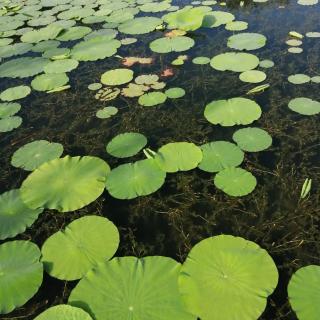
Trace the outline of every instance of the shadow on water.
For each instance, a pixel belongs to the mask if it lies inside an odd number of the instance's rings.
[[[267,130],[274,139],[273,146],[267,151],[256,154],[246,153],[243,166],[257,176],[258,186],[255,192],[245,198],[231,198],[214,189],[212,175],[199,170],[169,175],[163,188],[153,195],[129,201],[121,201],[111,198],[106,192],[95,202],[84,209],[69,213],[44,212],[33,226],[17,238],[31,240],[41,246],[47,237],[77,218],[92,213],[108,217],[118,226],[121,236],[121,241],[117,256],[130,255],[140,256],[153,255],[164,255],[172,257],[182,262],[194,244],[206,237],[225,233],[243,237],[256,242],[268,251],[274,259],[280,272],[280,282],[275,292],[270,298],[265,312],[260,319],[296,319],[287,302],[286,286],[293,271],[302,266],[310,264],[320,264],[320,203],[318,190],[320,181],[318,116],[306,117],[295,114],[288,109],[287,105],[290,98],[302,96],[319,99],[319,84],[291,85],[285,80],[289,74],[304,73],[314,76],[320,74],[319,59],[320,43],[318,39],[305,38],[303,42],[304,52],[299,55],[289,54],[285,43],[289,31],[294,30],[303,33],[310,31],[320,31],[319,6],[301,7],[293,1],[270,1],[266,3],[254,3],[246,0],[241,8],[239,1],[227,1],[227,7],[237,18],[249,22],[249,32],[261,32],[269,38],[267,46],[255,52],[260,59],[272,59],[275,63],[275,67],[266,71],[271,88],[253,98],[263,107],[263,115],[256,125]],[[121,66],[118,58],[113,58],[93,63],[81,63],[78,69],[70,73],[72,89],[56,94],[45,94],[33,92],[23,103],[22,115],[23,125],[12,132],[0,135],[1,159],[0,192],[19,187],[27,173],[10,166],[10,158],[14,151],[26,143],[38,139],[43,139],[63,143],[66,155],[94,155],[103,158],[113,167],[125,162],[108,156],[105,150],[105,143],[119,133],[130,131],[141,132],[149,138],[149,148],[156,149],[166,143],[174,141],[188,141],[200,144],[214,140],[230,140],[237,127],[225,128],[210,125],[203,117],[204,106],[212,100],[223,99],[244,95],[253,86],[240,82],[237,74],[214,71],[210,66],[197,66],[192,64],[190,58],[183,67],[174,67],[175,76],[168,81],[167,87],[180,86],[188,92],[184,98],[153,108],[145,108],[138,106],[136,99],[121,98],[111,103],[121,110],[112,119],[102,120],[95,118],[95,111],[108,104],[94,100],[94,94],[87,89],[88,84],[98,81],[103,71]],[[30,319],[50,305],[67,302],[68,295],[76,283],[55,280],[46,275],[43,284],[36,296],[23,307],[2,319]],[[207,31],[199,30],[191,34],[196,41],[196,46],[186,53],[191,57],[200,56],[212,57],[227,50],[226,39],[231,33],[221,27]],[[162,32],[158,31],[140,38],[136,45],[121,48],[119,54],[123,56],[154,56],[156,60],[152,66],[134,66],[135,74],[162,72],[178,54],[156,56],[148,48],[149,41],[160,36]],[[309,197],[299,201],[301,187],[306,177],[313,178],[313,189]],[[27,82],[32,79],[1,81],[0,89]],[[142,159],[144,155],[140,154],[129,160]],[[175,1],[184,5],[187,1]]]

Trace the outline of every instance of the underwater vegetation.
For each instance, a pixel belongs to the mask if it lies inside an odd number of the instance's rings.
[[[0,203],[0,319],[73,320],[234,320],[280,319],[318,320],[320,313],[320,270],[319,125],[320,104],[319,93],[320,73],[319,69],[320,31],[318,0],[280,1],[257,0],[251,1],[103,0],[0,0],[0,144],[1,148]],[[276,22],[284,22],[279,29]]]

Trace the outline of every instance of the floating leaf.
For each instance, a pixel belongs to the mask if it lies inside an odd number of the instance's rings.
[[[203,154],[203,158],[198,167],[202,170],[208,172],[218,172],[223,170],[229,167],[235,167],[241,164],[244,158],[244,154],[241,149],[234,144],[226,141],[215,141],[202,145],[201,148]]]
[[[205,118],[212,124],[219,124],[222,126],[230,126],[242,124],[243,125],[247,125],[260,118],[262,112],[260,107],[255,101],[248,99],[239,97],[226,100],[219,100],[213,101],[206,106],[204,113]]]
[[[9,132],[19,127],[22,123],[22,118],[18,116],[12,116],[1,119],[0,120],[0,132]]]
[[[215,176],[214,181],[215,186],[227,194],[231,196],[238,197],[247,195],[251,193],[255,189],[257,182],[255,177],[249,172],[243,169],[239,168],[234,168],[230,167],[232,168],[227,168],[221,171]]]
[[[7,238],[11,238],[25,231],[27,227],[30,227],[38,217],[42,210],[43,209],[31,209],[26,206],[22,201],[20,197],[20,190],[16,189],[4,193],[0,195],[0,240],[3,240]],[[0,271],[1,269],[1,262],[0,264]]]
[[[104,107],[104,108],[97,111],[96,113],[96,117],[101,119],[105,119],[109,118],[118,113],[118,109],[115,107],[110,106],[108,107]]]
[[[303,199],[310,193],[312,183],[312,179],[308,179],[308,177],[304,182],[304,183],[301,190],[300,198]]]
[[[18,103],[0,103],[0,118],[6,118],[15,115],[21,109],[21,105]]]
[[[77,40],[82,38],[86,35],[90,33],[92,30],[91,28],[83,26],[76,26],[67,29],[60,33],[58,37],[56,39],[60,41],[70,41]]]
[[[181,88],[177,87],[175,88],[171,88],[165,91],[165,95],[166,94],[168,98],[173,99],[175,99],[183,97],[185,94],[185,90]]]
[[[220,54],[212,58],[210,63],[211,67],[217,70],[221,71],[225,71],[227,70],[237,72],[242,72],[246,71],[251,70],[257,67],[259,63],[259,59],[255,55],[247,53],[228,52],[226,53]]]
[[[106,177],[110,169],[106,162],[96,157],[85,156],[83,157],[72,157],[66,156],[66,157],[53,160],[45,163],[30,174],[24,181],[21,187],[21,198],[29,208],[42,208],[55,209],[61,212],[73,211],[82,208],[95,200],[103,193]]]
[[[272,145],[272,137],[265,130],[258,128],[249,127],[249,128],[240,129],[236,131],[233,135],[233,139],[242,150],[249,152],[258,152],[264,150],[268,148]]]
[[[289,34],[289,36],[296,38],[301,39],[304,37],[302,34],[295,31],[290,31]]]
[[[107,144],[106,151],[111,155],[115,157],[122,158],[130,157],[135,155],[145,147],[147,143],[147,138],[143,135],[139,133],[128,132],[126,133],[120,134],[115,137]]]
[[[52,24],[37,30],[33,30],[25,33],[22,35],[21,40],[22,42],[33,43],[39,43],[39,42],[48,40],[55,39],[57,36],[63,29],[62,27],[57,25]]]
[[[64,230],[59,231],[48,238],[43,245],[41,250],[42,254],[42,260],[45,270],[53,277],[63,280],[76,280],[82,278],[85,274],[99,263],[108,260],[113,256],[117,249],[119,244],[119,233],[115,225],[106,218],[92,215],[83,217],[72,222]],[[63,255],[60,254],[61,248],[63,248]]]
[[[106,85],[116,86],[124,84],[130,82],[133,78],[134,73],[132,70],[128,69],[115,69],[106,72],[102,74],[101,78],[101,82]]]
[[[289,49],[288,47],[288,52],[296,54],[299,54],[303,52],[303,49],[299,47],[290,47]]]
[[[147,85],[156,84],[154,83],[158,82],[159,78],[157,75],[153,74],[148,74],[150,75],[141,75],[135,78],[135,82],[138,84]]]
[[[263,92],[270,87],[270,84],[265,84],[257,86],[250,90],[246,93],[247,95],[254,94],[258,93]]]
[[[167,98],[166,94],[165,94],[161,92],[150,92],[152,93],[147,93],[143,95],[139,98],[138,102],[140,105],[148,107],[157,105],[161,104],[165,102]]]
[[[0,308],[0,314],[6,314],[23,305],[36,294],[41,284],[43,277],[43,266],[39,261],[41,254],[39,248],[34,243],[27,241],[10,241],[0,245]]]
[[[203,65],[205,64],[209,64],[210,62],[210,58],[206,57],[197,57],[195,58],[191,61],[195,64]]]
[[[140,17],[125,22],[121,24],[118,28],[119,31],[126,34],[134,34],[132,35],[139,34],[144,34],[149,33],[155,30],[157,26],[162,24],[162,20],[156,17]]]
[[[295,272],[290,280],[288,287],[288,294],[290,303],[293,309],[296,313],[299,320],[317,320],[320,313],[320,295],[319,291],[320,281],[320,266],[316,265],[310,265],[302,268]]]
[[[102,88],[102,84],[100,83],[93,83],[88,85],[88,89],[92,91],[96,91]]]
[[[286,41],[286,44],[290,46],[298,46],[302,45],[302,41],[300,40],[294,39],[290,39]]]
[[[202,319],[220,320],[222,315],[225,320],[234,319],[241,320],[258,319],[266,307],[268,297],[274,290],[278,281],[278,273],[274,262],[267,252],[255,243],[242,238],[229,235],[221,235],[202,240],[192,248],[187,258],[182,267],[179,277],[179,284],[180,292],[189,312]]]
[[[106,87],[99,90],[95,96],[96,99],[102,101],[108,101],[113,100],[118,97],[118,96],[120,93],[120,89],[118,88],[110,88]]]
[[[214,11],[210,12],[207,12],[204,18],[202,25],[204,27],[212,28],[221,26],[222,25],[232,22],[235,18],[236,17],[232,14],[228,12],[220,11]]]
[[[155,40],[150,43],[150,49],[155,52],[159,53],[180,52],[188,50],[192,47],[193,47],[195,43],[194,40],[188,37],[184,36],[180,36],[172,38],[166,37],[165,37],[158,39]]]
[[[134,163],[129,163],[121,165],[112,170],[107,177],[106,186],[109,193],[114,197],[118,199],[133,199],[139,196],[145,196],[153,193],[162,187],[165,181],[166,173],[160,169],[154,159],[148,159],[144,160],[141,160]]]
[[[26,144],[17,150],[13,155],[11,159],[11,163],[14,167],[21,168],[25,170],[32,171],[37,168],[44,163],[54,159],[58,158],[62,155],[63,151],[63,146],[58,143],[52,143],[48,141],[44,140],[37,140],[30,143]]]
[[[39,91],[47,91],[52,90],[65,85],[69,80],[68,76],[64,73],[53,73],[51,74],[45,74],[39,75],[32,80],[31,85],[34,90]]]
[[[251,83],[258,83],[262,82],[266,79],[266,75],[264,72],[257,70],[251,70],[243,72],[239,75],[239,79],[244,82]]]
[[[7,89],[0,94],[0,99],[4,101],[13,101],[18,100],[24,98],[30,94],[31,92],[31,90],[29,86],[21,85],[22,86],[12,87]]]
[[[79,64],[80,63],[76,60],[72,59],[63,59],[65,60],[61,60],[53,61],[47,64],[44,68],[44,72],[53,74],[53,73],[57,74],[60,73],[64,73],[69,72],[77,68]]]
[[[56,305],[58,306],[51,307],[43,312],[34,319],[35,320],[92,320],[92,319],[88,313],[81,309],[67,305]]]
[[[320,113],[320,102],[308,98],[302,97],[298,97],[300,98],[296,98],[292,99],[289,103],[288,106],[292,111],[305,115],[314,115]]]
[[[260,60],[259,66],[262,68],[272,68],[274,66],[274,62],[271,60],[266,59],[261,61]]]
[[[242,31],[247,29],[248,27],[248,23],[244,21],[232,21],[228,23],[227,23],[225,27],[226,30],[233,31]]]
[[[291,83],[296,84],[302,84],[307,83],[311,81],[311,79],[308,75],[302,74],[293,74],[295,75],[291,75],[288,77],[288,81]]]
[[[149,87],[144,85],[132,83],[131,83],[127,86],[129,87],[124,88],[121,90],[121,94],[126,97],[137,97],[141,96],[147,91],[150,89]]]
[[[161,147],[155,155],[155,159],[158,164],[163,171],[170,172],[187,171],[196,168],[202,159],[202,152],[200,148],[193,143],[183,142],[176,142],[174,143],[169,143]]]
[[[228,40],[227,46],[230,48],[240,50],[255,50],[261,48],[265,46],[267,40],[265,36],[261,34],[257,33],[238,33],[240,34],[236,34],[229,37]]]
[[[68,303],[74,306],[80,307],[91,313],[95,320],[101,320],[112,319],[123,320],[131,319],[148,320],[154,319],[161,320],[193,320],[196,318],[186,312],[182,303],[178,290],[178,286],[177,279],[182,265],[170,258],[158,256],[140,258],[128,257],[117,258],[99,265],[95,270],[89,271],[87,275],[80,281],[71,294]]]

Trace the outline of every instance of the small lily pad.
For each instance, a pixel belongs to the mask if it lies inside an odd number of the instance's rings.
[[[7,89],[0,94],[0,99],[4,101],[13,101],[18,100],[24,98],[30,94],[31,92],[31,90],[29,86],[22,85],[20,86],[12,87]]]
[[[320,102],[313,100],[312,99],[303,97],[298,97],[300,98],[295,98],[290,101],[288,105],[289,108],[293,111],[299,113],[303,115],[314,115],[320,113]]]
[[[209,64],[211,59],[207,57],[197,57],[195,58],[191,61],[195,64],[202,65]]]
[[[105,107],[101,109],[96,112],[96,117],[101,119],[105,119],[109,118],[118,113],[118,109],[116,107],[110,106],[109,107]]]
[[[152,93],[147,93],[141,96],[140,97],[138,101],[139,104],[143,106],[149,107],[161,104],[165,102],[167,98],[167,95],[161,92],[150,92]]]
[[[7,118],[14,115],[18,112],[20,111],[21,107],[22,106],[18,103],[0,103],[0,118]]]
[[[251,83],[258,83],[262,82],[266,79],[266,75],[264,72],[257,70],[251,70],[243,72],[239,75],[239,79],[244,82]]]
[[[288,81],[293,84],[302,84],[307,83],[311,81],[311,79],[308,75],[302,74],[293,74],[295,75],[291,75],[288,77]]]
[[[9,132],[19,127],[22,123],[22,118],[18,116],[12,116],[1,119],[0,120],[0,132]]]
[[[165,95],[166,94],[168,98],[173,99],[175,99],[183,97],[185,94],[185,90],[181,88],[177,87],[178,88],[171,88],[165,91]]]
[[[106,85],[116,86],[124,84],[130,82],[133,78],[134,73],[132,70],[128,69],[115,69],[105,72],[101,77],[101,82]]]

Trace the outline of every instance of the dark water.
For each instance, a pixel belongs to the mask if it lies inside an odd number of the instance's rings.
[[[120,230],[121,241],[117,256],[132,255],[140,257],[148,255],[164,255],[172,257],[182,262],[193,245],[207,237],[224,233],[243,237],[256,242],[271,254],[280,272],[279,286],[269,300],[267,308],[261,319],[296,319],[287,302],[286,286],[291,275],[297,268],[310,264],[320,264],[320,200],[318,191],[320,180],[319,151],[319,116],[301,116],[290,111],[287,106],[290,99],[301,96],[320,100],[319,84],[292,85],[285,80],[289,74],[303,73],[313,76],[320,74],[320,38],[303,38],[303,54],[289,54],[285,43],[289,31],[295,30],[303,34],[310,31],[320,31],[320,5],[310,6],[300,6],[294,1],[271,1],[259,4],[248,1],[241,8],[238,1],[231,1],[226,8],[236,16],[236,20],[243,20],[249,23],[248,32],[261,32],[269,39],[266,47],[253,52],[261,59],[272,59],[276,67],[266,70],[271,89],[253,97],[263,108],[263,116],[253,124],[264,129],[272,135],[274,142],[272,147],[266,151],[255,154],[246,153],[243,167],[257,176],[258,186],[252,194],[243,198],[232,198],[216,190],[213,184],[213,175],[198,170],[168,175],[165,185],[156,194],[127,201],[113,199],[106,191],[97,201],[84,209],[69,213],[44,212],[33,226],[17,238],[32,240],[40,246],[51,235],[75,219],[90,213],[102,215],[112,220]],[[10,133],[0,133],[0,193],[19,187],[28,173],[10,166],[10,159],[14,151],[26,143],[39,139],[45,139],[63,144],[66,155],[92,155],[102,157],[113,167],[127,161],[113,158],[105,152],[105,145],[113,137],[121,132],[133,131],[142,133],[149,139],[149,147],[155,150],[165,143],[177,141],[189,141],[198,144],[221,139],[230,141],[233,133],[238,127],[226,128],[209,124],[203,116],[204,106],[211,101],[241,96],[254,86],[240,82],[236,73],[214,71],[210,66],[196,66],[191,63],[193,56],[211,56],[228,51],[226,40],[231,33],[222,27],[208,30],[201,29],[191,34],[196,41],[196,46],[186,53],[190,58],[183,67],[174,67],[175,76],[166,79],[167,87],[183,87],[187,93],[185,97],[154,108],[146,108],[139,106],[136,99],[119,98],[111,103],[103,103],[94,99],[94,93],[87,89],[88,84],[98,81],[103,72],[120,66],[120,60],[115,57],[97,62],[81,63],[78,69],[70,73],[72,89],[55,94],[32,93],[22,104],[23,125]],[[0,319],[32,319],[43,310],[51,305],[66,302],[69,294],[75,283],[58,281],[46,276],[43,284],[36,296],[23,307]],[[161,32],[155,32],[149,35],[138,37],[139,41],[136,45],[124,46],[117,52],[122,56],[155,57],[155,64],[148,66],[134,66],[135,75],[162,72],[178,54],[155,55],[147,48],[150,41],[161,36]],[[111,119],[103,120],[95,118],[96,111],[106,105],[116,105],[120,112]],[[313,179],[311,195],[305,200],[299,200],[301,187],[306,177]],[[17,80],[0,80],[0,90],[23,83],[30,83],[31,79]],[[134,161],[144,158],[141,153],[129,160]],[[190,1],[178,1],[182,5]],[[214,6],[214,10],[219,10],[220,6]]]

